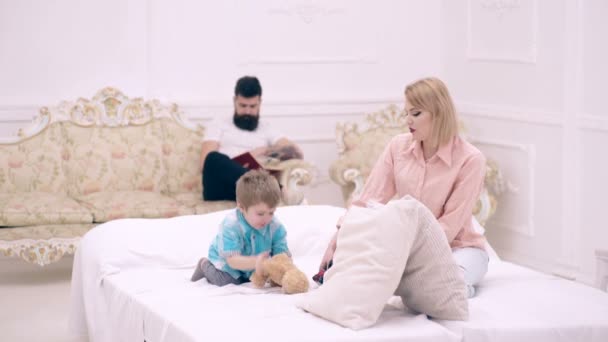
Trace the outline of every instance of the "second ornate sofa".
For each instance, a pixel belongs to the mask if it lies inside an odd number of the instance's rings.
[[[66,101],[53,108],[43,108],[30,126],[19,131],[17,136],[0,140],[0,253],[9,256],[17,256],[41,266],[58,260],[65,254],[74,252],[81,236],[97,224],[120,218],[159,218],[211,212],[235,206],[234,201],[206,202],[201,199],[202,190],[199,163],[201,142],[204,135],[204,126],[191,124],[181,113],[175,104],[165,105],[156,100],[130,99],[114,88],[104,88],[90,100],[81,98],[72,102]],[[303,199],[303,187],[311,182],[311,165],[302,160],[288,160],[279,164],[282,170],[279,177],[284,189],[284,204],[299,204]]]

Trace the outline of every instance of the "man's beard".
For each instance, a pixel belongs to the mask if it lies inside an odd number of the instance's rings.
[[[259,115],[253,115],[247,114],[239,115],[235,112],[233,117],[233,121],[235,125],[239,128],[243,130],[251,131],[255,131],[258,126],[259,119]]]

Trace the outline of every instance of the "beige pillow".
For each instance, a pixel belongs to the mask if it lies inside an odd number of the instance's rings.
[[[453,320],[468,320],[468,295],[462,271],[453,259],[452,252],[445,235],[440,225],[428,208],[420,203],[417,208],[418,214],[418,233],[410,250],[410,255],[395,295],[400,296],[404,305],[413,310],[438,319]]]
[[[324,283],[320,288],[305,295],[298,304],[302,309],[346,327],[354,329],[361,329],[373,325],[379,317],[388,299],[395,293],[402,296],[405,305],[415,310],[430,314],[440,314],[436,318],[453,319],[465,319],[468,313],[466,291],[462,273],[452,259],[450,248],[437,222],[430,224],[427,215],[432,215],[425,207],[413,198],[408,196],[376,209],[352,207],[343,221],[338,237],[338,246],[334,256],[334,265],[325,274]],[[402,279],[402,275],[411,274],[413,279]],[[433,293],[429,293],[426,289],[433,289]],[[444,272],[436,275],[435,271]]]

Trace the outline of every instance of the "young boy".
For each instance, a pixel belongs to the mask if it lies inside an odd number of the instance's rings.
[[[281,191],[277,180],[266,171],[258,170],[250,170],[238,179],[236,187],[236,194],[237,206],[234,210],[230,211],[221,224],[218,233],[209,248],[208,258],[202,257],[198,263],[190,281],[195,281],[206,278],[209,283],[220,286],[231,284],[241,284],[247,282],[254,270],[261,271],[262,261],[270,256],[285,253],[291,257],[286,240],[286,231],[283,225],[273,216],[275,210],[281,199]]]

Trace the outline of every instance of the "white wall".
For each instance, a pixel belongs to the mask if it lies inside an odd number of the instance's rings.
[[[600,0],[528,0],[520,1],[461,0],[442,2],[442,73],[452,90],[453,94],[479,145],[488,156],[499,162],[512,188],[501,200],[499,213],[491,220],[488,234],[492,243],[504,257],[547,271],[589,282],[594,275],[594,249],[608,247],[608,233],[601,215],[608,187],[605,177],[608,167],[605,161],[608,138],[608,116],[604,104],[604,80],[608,77],[606,36],[608,27],[604,19],[608,13],[608,2]]]
[[[387,0],[380,2],[357,0],[322,0],[212,1],[111,0],[82,2],[74,0],[0,0],[0,135],[11,133],[31,119],[39,106],[55,104],[61,100],[92,96],[98,89],[111,84],[131,96],[142,96],[176,102],[196,121],[204,122],[215,116],[230,115],[234,80],[245,73],[260,76],[264,89],[263,115],[290,134],[304,148],[307,158],[318,166],[318,181],[308,195],[312,203],[341,204],[339,189],[328,180],[327,169],[336,156],[333,131],[336,123],[361,119],[364,113],[382,108],[386,103],[401,103],[404,84],[424,75],[439,75],[447,81],[472,137],[489,157],[498,161],[511,187],[501,199],[498,213],[489,224],[488,235],[503,257],[590,283],[594,269],[593,251],[599,247],[608,248],[608,233],[601,216],[607,185],[608,163],[602,161],[608,141],[608,116],[604,104],[604,79],[608,79],[608,48],[606,44],[608,3],[602,0]]]

